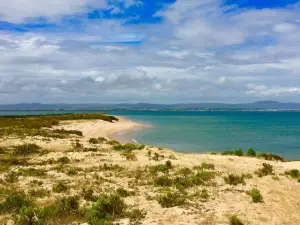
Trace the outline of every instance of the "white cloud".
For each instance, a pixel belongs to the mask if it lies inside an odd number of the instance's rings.
[[[300,18],[299,7],[293,5],[285,9],[246,9],[242,10],[234,6],[223,7],[220,0],[178,0],[157,14],[163,18],[163,24],[123,25],[126,20],[116,19],[104,19],[93,21],[84,21],[84,26],[67,29],[64,24],[59,23],[56,32],[30,32],[26,33],[0,32],[0,81],[1,103],[28,101],[55,102],[83,102],[121,101],[178,102],[182,101],[207,102],[225,101],[242,102],[268,98],[299,101],[300,91],[298,85],[300,81],[300,33],[299,24]],[[140,3],[133,1],[126,2],[81,0],[59,2],[55,0],[50,3],[31,0],[27,1],[28,5],[19,8],[17,0],[0,3],[0,18],[10,22],[22,22],[28,19],[32,20],[42,17],[55,20],[67,15],[86,12],[91,8],[113,8],[116,2],[123,4],[120,11]],[[142,43],[130,45],[121,43],[127,42],[142,41]],[[223,13],[230,8],[231,12]],[[15,6],[15,11],[11,10]]]
[[[89,11],[90,7],[97,8],[107,8],[109,7],[106,0],[53,0],[49,1],[45,0],[11,0],[7,1],[3,0],[5,1],[0,1],[0,19],[6,21],[17,23],[21,23],[27,20],[27,21],[35,19],[40,17],[44,17],[52,20],[67,15],[71,15],[75,13],[83,13]]]

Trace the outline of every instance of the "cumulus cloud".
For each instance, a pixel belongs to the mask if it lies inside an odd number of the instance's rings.
[[[239,102],[261,100],[265,98],[280,100],[299,101],[300,91],[298,84],[300,84],[300,20],[299,5],[295,4],[283,9],[240,9],[233,5],[224,7],[220,0],[178,0],[156,13],[163,21],[159,24],[126,24],[127,19],[101,19],[93,21],[84,20],[83,25],[73,27],[58,21],[63,17],[87,12],[92,9],[117,9],[121,10],[142,4],[141,1],[112,1],[76,0],[59,2],[27,1],[27,5],[21,8],[19,0],[0,2],[0,20],[16,23],[43,18],[54,21],[58,27],[56,32],[42,30],[20,33],[9,31],[0,31],[0,87],[1,103],[28,101],[53,102],[130,102],[146,101],[153,102]]]

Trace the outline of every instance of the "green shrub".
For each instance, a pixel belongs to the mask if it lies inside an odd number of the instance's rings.
[[[24,206],[23,205],[19,212],[18,218],[16,222],[17,225],[39,225],[39,222],[37,218],[36,217],[36,211],[33,207],[29,206],[30,207]]]
[[[243,156],[244,154],[244,153],[242,149],[235,149],[233,150],[224,151],[222,154],[223,155],[228,155]]]
[[[215,165],[214,164],[204,163],[204,162],[199,166],[195,166],[194,169],[198,169],[203,170],[203,169],[210,170],[214,170],[215,169]]]
[[[265,163],[263,163],[262,166],[262,168],[260,168],[256,171],[254,172],[260,177],[261,177],[269,175],[273,175],[273,166],[269,164]]]
[[[83,136],[83,135],[82,131],[74,130],[57,129],[51,131],[56,134],[67,135],[65,136],[72,135]]]
[[[24,176],[45,176],[46,174],[46,170],[42,169],[36,169],[31,167],[29,168],[25,168],[19,169],[18,174]]]
[[[65,192],[69,190],[69,186],[64,183],[66,182],[60,181],[56,182],[58,183],[53,184],[53,188],[52,186],[53,192],[59,193],[64,192]]]
[[[263,198],[259,190],[255,188],[252,189],[246,193],[251,196],[254,203],[256,203],[263,202]]]
[[[22,192],[13,192],[7,196],[4,202],[0,203],[0,212],[16,212],[24,206],[28,207],[29,206],[33,204],[33,203],[32,199],[31,199]]]
[[[94,138],[90,138],[89,141],[90,144],[98,144],[98,139]]]
[[[97,200],[97,196],[94,195],[94,190],[92,188],[88,188],[88,189],[83,188],[81,193],[83,197],[86,201],[95,201]]]
[[[9,183],[14,183],[18,181],[18,173],[14,171],[11,171],[11,172],[5,175],[5,181]]]
[[[67,157],[65,156],[60,158],[56,161],[59,163],[64,164],[69,164],[70,163],[70,159]]]
[[[167,187],[172,185],[173,184],[173,180],[169,178],[166,176],[158,176],[160,177],[156,177],[154,180],[154,185],[159,186],[167,186]]]
[[[108,142],[106,138],[102,137],[98,137],[100,138],[90,138],[89,141],[90,144],[96,144],[107,143]]]
[[[41,209],[38,216],[43,222],[64,216],[75,215],[81,215],[79,211],[79,204],[78,197],[76,196],[71,196],[69,197],[65,197],[57,200],[52,204],[45,207]],[[49,223],[44,223],[47,224]]]
[[[172,166],[170,161],[167,161],[166,164],[162,164],[151,166],[150,165],[149,169],[151,173],[155,173],[160,172],[165,173],[169,172],[169,171]]]
[[[171,191],[165,194],[161,195],[158,196],[158,202],[162,207],[169,208],[177,206],[181,206],[181,205],[185,204],[185,196],[184,196],[179,192],[171,192]]]
[[[118,144],[114,145],[113,149],[117,151],[132,150],[130,151],[137,150],[141,150],[145,148],[145,145],[134,144],[132,143],[128,143],[124,145]]]
[[[37,197],[42,198],[50,195],[50,191],[46,189],[42,188],[38,188],[40,189],[35,189],[29,190],[28,194],[33,197]]]
[[[231,225],[244,225],[244,223],[235,215],[234,215],[229,218],[230,224]]]
[[[246,156],[252,156],[252,157],[256,156],[256,151],[250,148],[250,150],[249,148],[246,154],[248,155]]]
[[[283,157],[281,156],[275,155],[277,154],[267,153],[259,153],[257,156],[260,158],[264,158],[265,160],[274,161],[279,161],[283,162],[285,161]]]
[[[132,161],[136,161],[137,159],[136,154],[131,150],[126,150],[124,151],[120,154],[126,158],[126,160]]]
[[[32,154],[38,153],[41,148],[41,147],[35,144],[22,144],[24,145],[19,145],[14,147],[13,152],[16,155],[26,156]]]
[[[126,212],[126,218],[127,216],[130,220],[130,224],[139,224],[140,220],[144,219],[146,215],[146,212],[142,210],[138,209],[132,209],[134,210],[130,210]]]
[[[225,183],[236,186],[236,185],[241,184],[245,185],[243,184],[245,184],[244,177],[243,175],[239,176],[240,175],[229,174],[228,176],[224,177],[224,179]]]
[[[87,218],[89,222],[89,224],[94,225],[105,224],[106,220],[108,222],[121,217],[122,216],[123,216],[127,208],[127,206],[124,202],[119,195],[113,194],[111,195],[104,195],[100,196],[96,202],[88,212],[87,214]]]
[[[181,176],[187,177],[191,175],[192,173],[193,175],[193,171],[191,169],[187,168],[182,168],[180,169],[179,169],[177,173],[179,175],[183,175]]]
[[[298,169],[293,169],[289,171],[286,171],[285,173],[295,179],[300,177],[300,173]]]

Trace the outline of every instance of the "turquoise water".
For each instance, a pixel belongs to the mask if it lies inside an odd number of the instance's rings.
[[[110,114],[123,116],[139,122],[151,124],[153,127],[126,134],[127,138],[133,138],[139,142],[174,149],[181,152],[197,152],[222,151],[227,149],[240,148],[246,149],[253,148],[262,152],[270,152],[281,155],[288,159],[300,160],[300,112],[208,112],[155,112],[151,111],[147,112],[133,111],[135,112],[108,112]],[[0,114],[33,114],[32,112],[0,112]],[[36,114],[54,113],[52,112],[33,112]],[[67,113],[65,111],[60,113]]]
[[[227,149],[240,148],[246,149],[252,148],[262,152],[270,152],[281,155],[288,159],[300,159],[300,112],[125,112],[117,113],[113,114],[124,116],[137,121],[152,124],[153,128],[148,128],[130,135],[140,143],[151,144],[169,148],[184,152],[196,152],[223,151]]]

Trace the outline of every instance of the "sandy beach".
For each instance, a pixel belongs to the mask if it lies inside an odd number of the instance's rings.
[[[71,176],[62,171],[57,171],[52,165],[38,166],[36,167],[46,169],[49,177],[43,179],[42,188],[49,190],[57,180],[62,180],[70,185],[69,193],[79,194],[83,187],[91,187],[98,195],[107,189],[113,190],[121,187],[135,192],[135,195],[126,197],[125,202],[146,212],[145,216],[139,224],[167,225],[176,224],[213,224],[229,224],[229,218],[233,215],[237,215],[246,224],[269,225],[300,225],[300,183],[284,173],[292,169],[300,169],[300,161],[288,162],[267,161],[253,157],[228,156],[205,154],[186,154],[175,152],[171,150],[147,146],[140,150],[133,150],[134,158],[129,160],[125,154],[114,150],[114,147],[107,143],[92,144],[88,142],[90,138],[104,137],[110,140],[118,137],[117,133],[128,132],[133,129],[141,129],[146,126],[120,117],[118,122],[111,123],[99,120],[79,121],[68,121],[52,129],[78,130],[82,131],[83,137],[77,138],[85,151],[73,150],[75,138],[46,140],[36,137],[21,139],[6,138],[0,141],[2,147],[24,143],[35,143],[49,151],[50,153],[31,159],[36,163],[46,162],[50,160],[54,161],[65,156],[71,160],[67,167],[80,168],[78,175]],[[175,177],[184,169],[191,172],[201,165],[214,165],[206,171],[214,174],[211,182],[205,183],[198,186],[187,186],[183,191],[186,204],[172,207],[164,207],[157,201],[155,196],[174,191],[176,188],[170,185],[160,187],[152,184],[151,176],[146,171],[153,166],[164,165],[168,160],[172,166],[169,172],[158,172],[157,176]],[[243,183],[235,185],[225,183],[223,178],[229,174],[242,175],[248,174]],[[254,188],[259,189],[263,197],[263,201],[259,203],[253,203],[247,192]],[[14,184],[16,188],[26,191],[29,187],[31,179],[24,177],[19,177],[18,183]],[[256,172],[264,163],[271,165],[273,169],[272,174],[261,176],[256,175]],[[99,171],[99,166],[105,164],[117,165],[123,169],[118,172]],[[49,199],[39,199],[41,203],[62,195],[54,192]],[[131,224],[128,219],[118,219],[117,224]],[[104,178],[100,186],[94,174]],[[197,197],[197,193],[207,192],[207,196]],[[0,220],[5,221],[10,215],[2,215]],[[138,173],[144,173],[140,179],[135,178]],[[97,148],[96,153],[88,148]],[[4,179],[5,174],[1,174],[0,179]],[[123,143],[127,140],[118,138]]]

